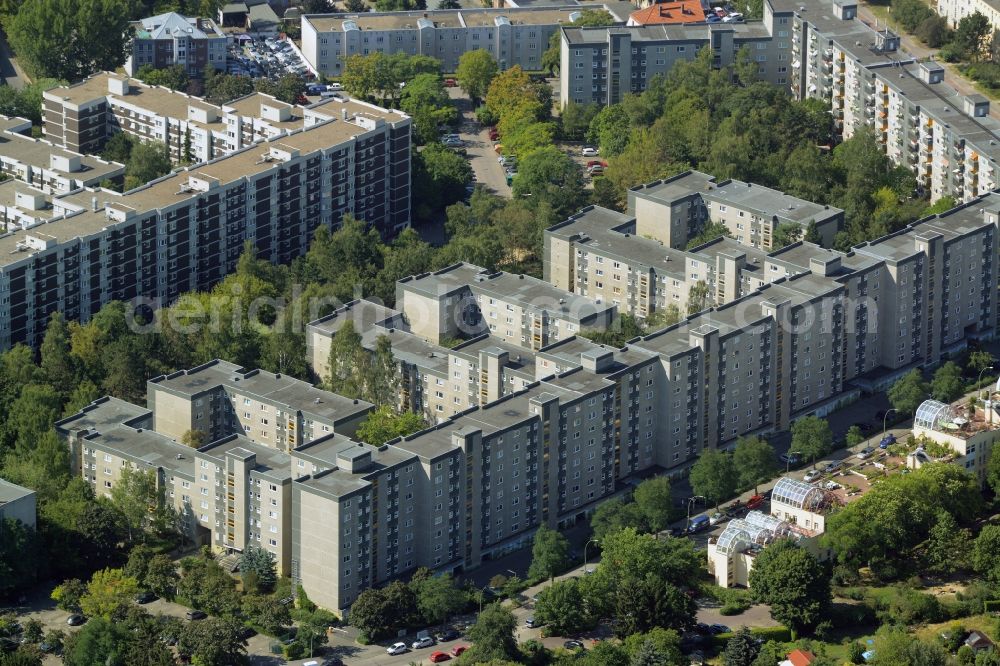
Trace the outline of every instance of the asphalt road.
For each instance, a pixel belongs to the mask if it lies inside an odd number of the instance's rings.
[[[512,196],[511,188],[507,185],[505,172],[498,162],[498,156],[493,147],[493,142],[489,139],[488,128],[481,126],[477,120],[470,100],[459,87],[446,88],[449,95],[458,109],[461,116],[459,135],[465,143],[468,159],[475,175],[475,182],[484,186],[494,193],[506,197]]]
[[[0,75],[4,80],[6,84],[16,89],[22,89],[27,81],[27,78],[15,59],[12,58],[12,53],[6,39],[5,35],[0,32]]]

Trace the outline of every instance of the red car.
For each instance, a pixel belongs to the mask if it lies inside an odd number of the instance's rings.
[[[496,141],[499,137],[499,133],[497,129],[498,128],[492,127],[489,130],[489,137],[491,141]]]
[[[766,496],[758,494],[751,497],[747,502],[746,506],[747,510],[754,510],[760,507],[764,503]]]
[[[444,79],[444,86],[447,87],[456,87],[457,83],[455,79],[453,78],[448,78]]]
[[[603,168],[607,168],[607,163],[603,161],[599,160],[591,160],[586,163],[587,169],[596,166],[600,166]]]
[[[450,659],[450,657],[447,653],[440,651],[434,651],[429,657],[430,663],[438,663],[446,661]]]
[[[451,650],[451,654],[456,657],[460,656],[463,653],[468,649],[468,646],[460,645],[455,645]]]

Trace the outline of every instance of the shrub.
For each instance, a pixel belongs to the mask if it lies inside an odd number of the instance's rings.
[[[745,605],[737,602],[726,602],[719,608],[719,613],[724,616],[732,616],[741,614],[749,608],[749,605]]]
[[[286,660],[296,660],[305,656],[306,649],[304,645],[298,641],[293,641],[293,642],[283,647],[282,652]]]
[[[976,659],[975,653],[972,648],[967,645],[962,645],[957,652],[958,661],[964,666],[970,666],[975,663]]]
[[[774,627],[755,627],[750,629],[751,635],[761,638],[764,642],[771,641],[784,643],[792,641],[790,628],[782,626],[776,626]],[[723,649],[729,639],[735,635],[733,631],[712,636],[713,644],[718,649]]]
[[[849,649],[849,658],[852,664],[861,664],[865,661],[863,656],[865,649],[861,643],[855,641],[850,644]]]

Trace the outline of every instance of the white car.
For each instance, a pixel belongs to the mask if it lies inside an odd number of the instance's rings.
[[[582,156],[587,157],[594,157],[598,156],[599,152],[597,148],[590,147],[586,147],[582,149]]]
[[[817,469],[813,469],[805,474],[804,479],[808,484],[816,480],[822,476],[822,472]]]
[[[343,90],[343,88],[342,84],[338,83],[329,83],[331,84],[327,84],[327,89],[333,91],[338,91]]]
[[[412,649],[420,649],[430,647],[436,644],[433,638],[429,636],[425,636],[412,643]]]
[[[406,644],[401,642],[398,642],[386,649],[388,655],[400,655],[410,651]]]

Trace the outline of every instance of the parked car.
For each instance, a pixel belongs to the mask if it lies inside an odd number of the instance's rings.
[[[438,633],[435,637],[438,642],[445,642],[455,640],[460,637],[460,633],[450,627]]]
[[[456,645],[451,649],[450,653],[454,656],[459,656],[467,650],[469,646],[461,645]]]
[[[581,641],[577,640],[567,640],[563,642],[563,647],[568,650],[572,650],[583,649],[584,645]]]
[[[157,596],[151,592],[147,591],[143,591],[136,595],[135,600],[136,604],[146,604],[151,602],[157,599]]]
[[[801,463],[801,455],[797,452],[787,452],[778,457],[782,462],[791,465],[795,465]]]
[[[722,624],[712,624],[709,628],[710,633],[717,635],[717,634],[728,633],[732,631],[730,627]]]
[[[447,87],[456,87],[457,83],[456,79],[452,78],[445,78],[444,81],[444,86]]]
[[[342,91],[344,86],[340,83],[329,83],[331,84],[327,84],[327,90],[334,91]]]
[[[71,614],[67,619],[67,625],[72,626],[79,626],[85,624],[87,620],[86,617],[81,614]]]
[[[895,436],[890,433],[882,438],[879,444],[879,449],[886,449],[897,441]]]
[[[875,448],[871,446],[867,446],[857,453],[857,459],[864,460],[870,457],[874,452]]]
[[[722,521],[725,517],[723,513],[719,512],[714,512],[709,518],[709,522],[712,527]]]
[[[512,186],[512,182],[515,177],[517,176],[517,172],[516,171],[510,172],[512,171],[508,171],[506,174],[506,182],[508,186]]]
[[[502,166],[516,166],[516,157],[508,155],[501,155],[498,159],[498,163]]]
[[[412,643],[411,646],[414,649],[420,649],[430,647],[435,645],[435,640],[430,636],[425,636],[420,638]]]
[[[588,173],[593,176],[594,175],[598,175],[603,174],[604,169],[602,165],[597,164],[588,168]]]
[[[344,663],[342,659],[338,657],[328,657],[323,661],[321,666],[344,666]]]
[[[835,461],[831,461],[826,464],[823,471],[828,474],[835,472],[841,467],[842,461],[837,460]]]
[[[736,500],[724,509],[727,516],[731,518],[739,515],[743,513],[746,509],[745,505],[739,500]]]
[[[767,497],[761,494],[756,494],[747,501],[746,506],[747,510],[754,510],[758,508],[766,501]]]
[[[438,663],[450,660],[450,655],[445,652],[439,651],[434,651],[429,657],[429,661],[432,663]]]
[[[535,628],[539,627],[543,624],[537,620],[533,617],[528,617],[525,622],[525,626],[528,628]]]
[[[599,152],[598,148],[590,147],[584,147],[581,152],[582,156],[587,157],[594,157],[598,156]]]
[[[198,610],[193,609],[186,612],[185,616],[187,620],[200,620],[204,619],[208,616],[204,611]]]
[[[688,528],[688,532],[693,534],[702,530],[710,526],[710,520],[708,516],[704,514],[702,514],[692,518]]]
[[[498,140],[499,136],[499,130],[495,127],[490,127],[488,133],[489,138],[492,142]]]
[[[811,483],[819,479],[822,475],[821,471],[817,469],[811,469],[805,474],[803,478],[807,483]]]
[[[410,651],[406,644],[401,642],[397,642],[392,645],[386,650],[388,655],[400,655]]]

